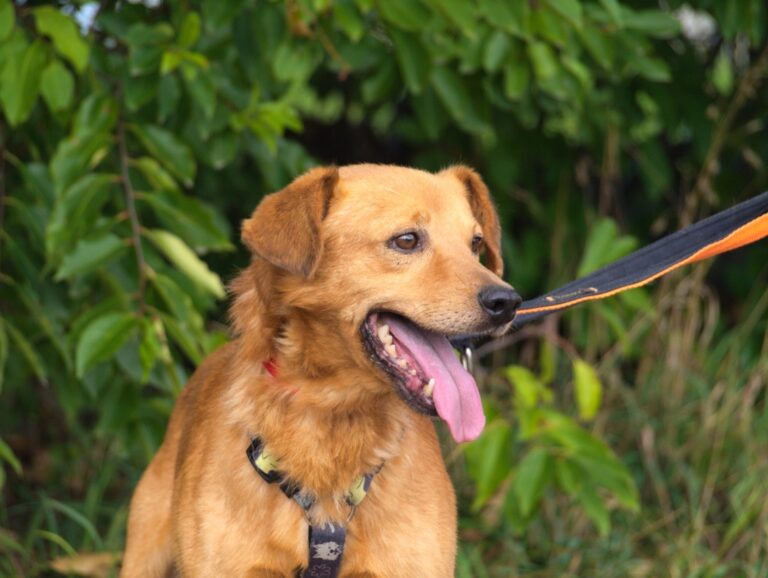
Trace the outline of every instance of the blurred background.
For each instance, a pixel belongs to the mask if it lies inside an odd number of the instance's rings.
[[[600,267],[653,240],[768,188],[768,40],[768,8],[762,0],[292,0],[0,1],[0,576],[111,576],[123,545],[128,501],[140,474],[160,443],[173,402],[197,363],[228,338],[226,284],[248,261],[237,230],[261,198],[315,164],[364,162],[398,163],[434,170],[462,161],[480,170],[495,196],[504,228],[507,279],[529,298]],[[768,247],[764,242],[677,273],[652,286],[573,310],[479,348],[478,373],[490,422],[482,438],[467,446],[443,446],[459,497],[461,525],[457,577],[766,577],[768,565]]]

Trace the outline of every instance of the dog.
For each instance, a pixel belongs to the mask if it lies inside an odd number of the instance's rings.
[[[312,169],[280,191],[266,196],[242,226],[242,240],[254,257],[232,284],[231,319],[236,338],[210,355],[196,371],[178,399],[162,445],[141,478],[131,502],[122,577],[222,577],[275,578],[338,576],[345,578],[441,578],[454,576],[457,535],[456,498],[442,456],[432,417],[443,419],[456,443],[472,440],[482,432],[485,420],[477,385],[455,356],[447,338],[465,335],[500,334],[509,328],[521,299],[503,279],[499,220],[485,184],[475,170],[456,165],[436,173],[398,166],[362,164]]]

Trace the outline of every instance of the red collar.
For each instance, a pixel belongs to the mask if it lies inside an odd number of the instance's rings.
[[[278,369],[276,360],[271,357],[266,360],[262,362],[262,366],[267,373],[277,381],[278,373]],[[282,383],[291,393],[292,396],[298,393],[298,388]]]
[[[262,362],[263,368],[273,377],[277,377],[278,372],[276,362],[274,358],[270,358]]]

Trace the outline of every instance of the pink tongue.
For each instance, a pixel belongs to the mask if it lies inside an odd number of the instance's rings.
[[[389,325],[391,333],[419,365],[426,375],[435,379],[433,397],[437,413],[448,425],[455,441],[459,443],[473,440],[479,436],[485,426],[485,418],[479,393],[475,380],[470,373],[466,371],[456,357],[450,343],[444,336],[416,328],[411,324],[389,316],[383,316],[383,320]]]

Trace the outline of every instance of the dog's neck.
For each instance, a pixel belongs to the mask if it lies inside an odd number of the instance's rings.
[[[315,328],[304,326],[300,334],[312,336],[302,344],[288,338],[292,329],[288,327],[272,358],[275,376],[263,368],[263,360],[248,360],[246,373],[238,369],[237,375],[243,376],[233,389],[230,407],[239,420],[236,426],[249,435],[260,437],[271,453],[279,458],[280,469],[284,475],[315,496],[331,518],[344,502],[344,496],[359,475],[373,472],[401,453],[403,437],[411,426],[414,414],[383,379],[341,354],[334,363],[313,364],[312,359],[320,359],[328,353],[330,337],[320,338]]]

